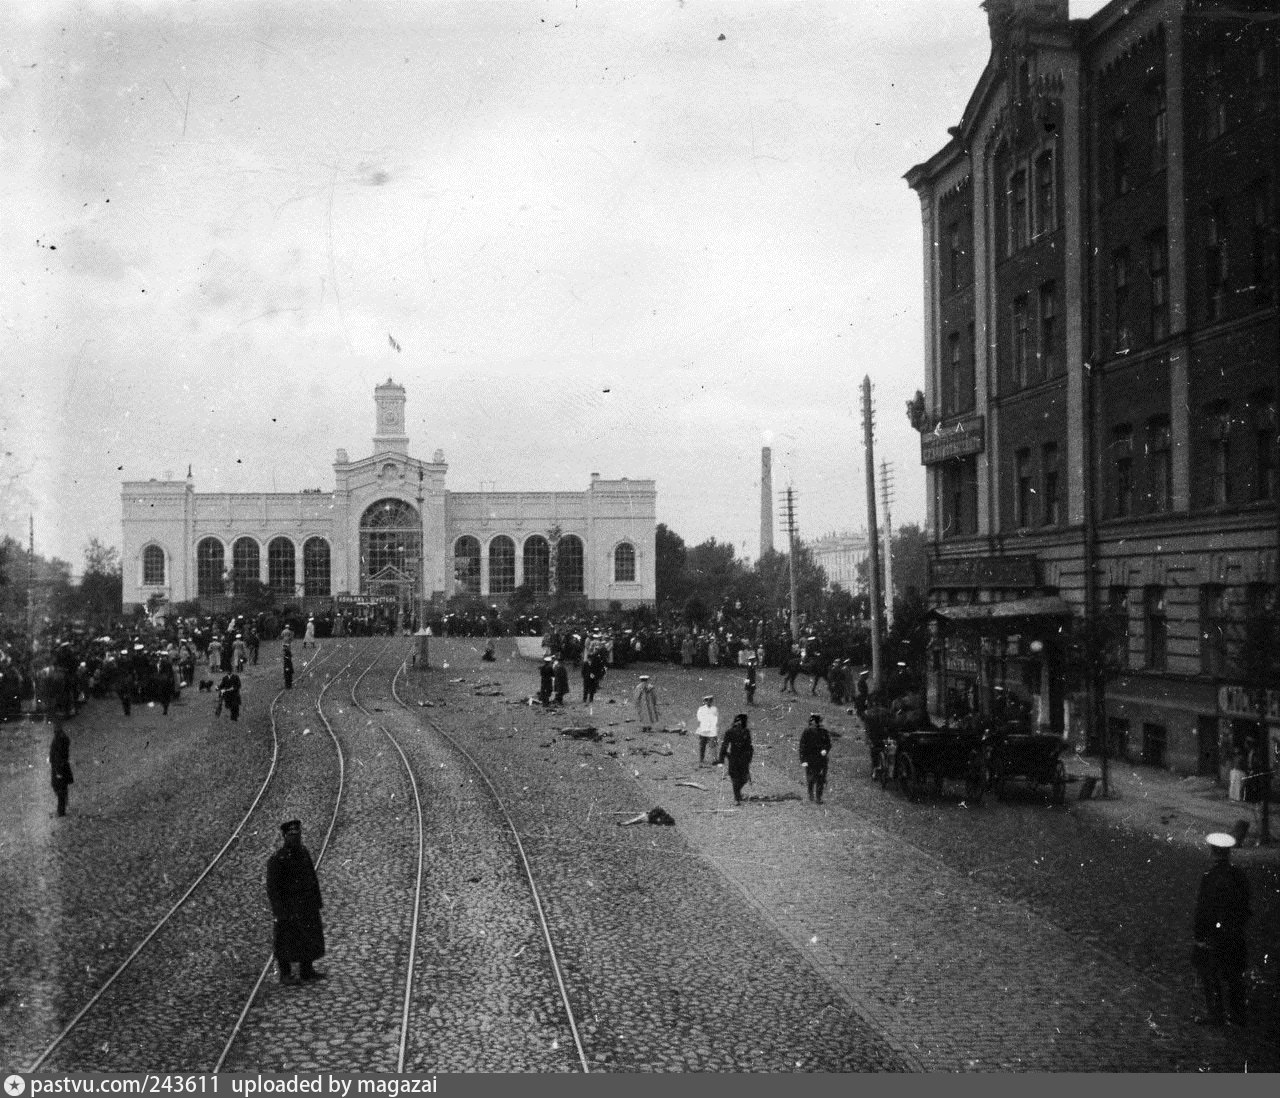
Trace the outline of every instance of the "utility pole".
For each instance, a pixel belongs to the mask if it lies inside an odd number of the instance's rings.
[[[788,556],[790,599],[790,631],[793,644],[799,642],[797,579],[795,562],[798,542],[795,509],[794,488],[788,487],[785,492],[785,519],[788,538]]]
[[[894,591],[892,557],[892,534],[891,505],[893,501],[893,473],[891,464],[886,460],[881,462],[881,499],[884,512],[884,562],[885,590],[884,595],[887,630],[891,633],[894,623]]]
[[[870,378],[866,375],[862,384],[863,422],[868,529],[870,560],[869,574],[872,662],[870,692],[878,692],[882,685],[882,614],[881,607],[879,538],[876,511],[876,495],[874,453],[874,412],[872,403]]]
[[[29,654],[34,655],[36,648],[34,618],[33,581],[34,543],[34,520],[33,515],[29,515],[29,540],[27,578],[27,630],[29,649]]]

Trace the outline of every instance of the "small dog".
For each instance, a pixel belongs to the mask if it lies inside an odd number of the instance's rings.
[[[198,685],[199,692],[212,692],[214,685],[213,680],[201,679]]]

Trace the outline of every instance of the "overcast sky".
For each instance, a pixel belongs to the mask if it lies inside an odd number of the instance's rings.
[[[335,449],[366,456],[374,430],[373,387],[390,376],[406,386],[411,453],[445,452],[450,490],[584,490],[592,473],[657,480],[657,516],[692,545],[713,535],[752,559],[758,554],[760,446],[772,441],[775,491],[794,485],[802,537],[866,526],[858,385],[871,375],[878,413],[877,459],[893,464],[896,524],[924,519],[924,475],[904,405],[923,380],[920,204],[901,176],[943,145],[988,57],[987,20],[977,0],[850,0],[844,3],[229,3],[0,3],[0,375],[0,521],[23,542],[33,513],[37,551],[81,565],[89,538],[120,545],[120,481],[193,473],[197,491],[332,490]]]

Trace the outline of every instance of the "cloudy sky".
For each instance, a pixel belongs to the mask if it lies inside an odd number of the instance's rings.
[[[120,481],[193,473],[198,491],[330,490],[336,448],[365,456],[374,430],[372,387],[389,376],[406,386],[412,453],[445,452],[451,490],[583,490],[591,473],[657,480],[658,517],[692,544],[713,536],[750,558],[758,554],[760,446],[772,441],[775,490],[794,485],[803,537],[866,525],[858,385],[870,374],[878,413],[877,457],[894,466],[896,524],[924,518],[924,477],[903,406],[922,382],[920,209],[902,174],[942,146],[988,56],[987,22],[977,0],[850,0],[846,2],[380,3],[0,3],[0,377],[0,530],[23,539],[34,514],[37,551],[81,565],[89,537],[120,544]],[[1077,17],[1102,5],[1072,2]]]

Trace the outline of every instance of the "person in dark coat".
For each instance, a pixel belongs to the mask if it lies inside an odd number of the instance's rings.
[[[753,656],[748,659],[746,667],[746,677],[744,681],[744,691],[747,705],[755,705],[754,699],[757,681],[757,663],[755,657]]]
[[[540,683],[538,698],[543,706],[549,705],[554,686],[554,672],[551,657],[545,657],[539,669]]]
[[[283,844],[269,859],[267,865],[266,887],[274,921],[273,948],[282,985],[325,979],[327,974],[314,971],[313,963],[326,954],[321,913],[323,903],[314,863],[302,841],[300,820],[290,820],[281,825]],[[291,966],[298,963],[299,971],[295,977],[291,972]]]
[[[732,785],[735,802],[742,802],[742,787],[750,782],[750,765],[753,755],[753,747],[746,714],[738,714],[734,719],[722,742],[717,765],[723,765],[727,762],[727,773]]]
[[[569,691],[569,685],[568,672],[563,661],[557,658],[553,664],[554,702],[558,705],[563,705],[565,696]]]
[[[1246,1002],[1244,975],[1247,964],[1246,931],[1251,912],[1249,885],[1245,873],[1230,862],[1230,852],[1237,842],[1231,834],[1215,833],[1206,837],[1212,852],[1213,864],[1201,879],[1193,919],[1194,954],[1205,997],[1207,1014],[1196,1019],[1198,1024],[1220,1026],[1228,1019],[1235,1025],[1246,1025]]]
[[[229,711],[231,720],[237,722],[241,703],[241,678],[235,671],[228,671],[222,678],[218,688],[219,697],[215,715],[220,715],[224,704]]]
[[[807,790],[809,800],[821,804],[826,781],[829,753],[831,749],[831,740],[829,732],[823,727],[820,714],[815,713],[810,716],[808,725],[801,735],[799,743],[799,756],[806,773]]]
[[[66,815],[69,787],[74,780],[69,758],[70,741],[60,721],[55,721],[53,737],[50,748],[49,757],[51,776],[51,784],[57,799],[57,815],[61,817]]]
[[[294,673],[294,666],[290,644],[285,644],[282,649],[282,660],[284,680],[285,689],[292,689]]]
[[[787,692],[788,686],[793,694],[798,693],[795,686],[796,679],[801,669],[801,661],[799,653],[793,644],[792,650],[785,655],[780,669],[780,673],[784,680],[780,692]]]

